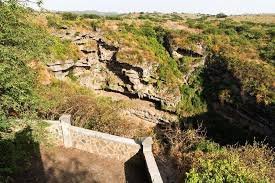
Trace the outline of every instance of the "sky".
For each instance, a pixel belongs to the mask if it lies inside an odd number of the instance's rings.
[[[44,0],[44,5],[43,7],[49,10],[65,11],[86,10],[95,10],[105,12],[117,12],[121,13],[134,12],[153,12],[155,11],[168,13],[173,12],[196,13],[212,14],[216,14],[222,12],[228,14],[234,14],[257,13],[275,13],[275,0]]]

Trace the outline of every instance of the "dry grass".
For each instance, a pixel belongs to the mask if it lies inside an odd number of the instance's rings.
[[[257,23],[258,23],[275,24],[275,14],[260,14],[256,15],[244,15],[230,16],[229,18],[233,19],[234,20],[239,22],[244,21],[252,22]]]
[[[109,98],[103,97],[94,97],[86,95],[79,95],[77,96],[73,96],[68,99],[65,104],[59,107],[60,113],[65,113],[72,114],[74,123],[74,125],[94,130],[116,135],[133,138],[135,137],[144,136],[148,135],[149,131],[144,125],[136,123],[135,121],[130,121],[122,115],[122,111],[127,105],[121,101],[113,101]]]
[[[87,49],[97,50],[97,42],[94,40],[90,40],[83,46]]]
[[[191,40],[190,38],[193,33],[195,35],[199,32],[197,31],[192,31],[192,32],[188,30],[179,30],[175,31],[171,30],[170,33],[171,34],[172,46],[174,46],[190,50],[192,50],[200,52],[198,49],[198,42]]]
[[[268,177],[270,180],[270,182],[275,182],[275,159],[274,150],[267,146],[266,144],[262,143],[255,142],[252,144],[248,144],[244,146],[235,146],[229,147],[231,153],[233,154],[237,154],[240,158],[241,163],[243,167],[244,167],[254,174],[255,174],[256,177]]]
[[[43,85],[47,85],[51,83],[53,78],[53,77],[50,73],[48,69],[47,69],[45,65],[38,61],[31,61],[29,65],[32,69],[36,71],[37,75],[37,79],[38,83],[39,83]]]
[[[161,24],[165,27],[163,28],[166,28],[168,30],[181,30],[191,33],[199,33],[202,31],[199,29],[191,28],[186,25],[182,22],[167,20],[169,21],[167,21]]]
[[[153,149],[155,155],[160,163],[160,164],[167,165],[166,169],[172,169],[168,171],[174,172],[173,175],[174,177],[171,179],[177,179],[182,176],[192,168],[192,165],[197,158],[201,156],[201,152],[197,153],[192,152],[193,147],[204,139],[204,137],[198,134],[203,134],[203,131],[201,129],[193,130],[182,131],[178,125],[179,124],[172,124],[174,125],[169,125],[163,128],[156,129],[155,142]]]
[[[46,14],[42,13],[38,13],[40,14],[36,14],[35,16],[31,15],[28,17],[28,21],[30,21],[37,25],[38,25],[46,29],[48,28],[48,22],[46,18]]]
[[[39,92],[43,97],[45,102],[48,102],[44,104],[49,107],[43,112],[46,118],[50,119],[54,119],[59,118],[60,115],[66,113],[72,115],[73,119],[73,125],[83,127],[85,128],[115,135],[127,137],[131,138],[150,135],[151,131],[145,124],[142,124],[135,121],[131,120],[123,115],[123,111],[129,104],[120,100],[116,101],[111,100],[111,98],[107,97],[97,96],[96,94],[89,90],[71,82],[61,82],[57,81],[59,82],[54,82],[49,86],[40,89]]]

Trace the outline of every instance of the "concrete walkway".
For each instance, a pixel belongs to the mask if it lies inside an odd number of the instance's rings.
[[[139,165],[134,162],[138,161],[128,162],[121,162],[117,160],[109,159],[104,158],[98,155],[93,154],[74,149],[66,149],[61,147],[57,147],[41,148],[40,146],[40,151],[39,155],[33,158],[31,165],[30,170],[26,170],[22,175],[18,176],[16,182],[26,182],[30,183],[34,182],[65,183],[104,183],[141,182],[147,182],[146,171],[144,173],[145,167]]]

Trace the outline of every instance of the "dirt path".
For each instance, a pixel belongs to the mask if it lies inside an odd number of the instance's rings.
[[[111,182],[116,183],[120,183],[125,182],[125,163],[116,160],[103,158],[102,156],[97,155],[81,151],[74,149],[67,149],[60,147],[56,147],[44,148],[42,147],[38,156],[34,158],[32,162],[31,169],[25,172],[21,175],[16,178],[15,182],[25,183],[24,182],[32,183],[36,182],[55,183],[109,183]]]

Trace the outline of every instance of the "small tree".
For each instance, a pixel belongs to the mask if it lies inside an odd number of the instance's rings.
[[[63,13],[62,14],[62,19],[65,20],[76,20],[78,16],[78,15],[75,14],[70,12],[65,12]]]
[[[227,16],[227,15],[223,13],[220,13],[216,15],[216,18],[226,18]]]

